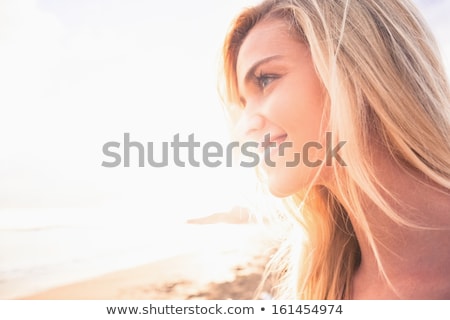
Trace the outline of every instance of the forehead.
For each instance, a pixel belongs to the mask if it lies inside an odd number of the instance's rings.
[[[247,70],[255,63],[269,56],[276,55],[286,56],[293,52],[294,47],[299,46],[301,43],[292,36],[286,23],[283,20],[269,19],[257,23],[249,32],[247,36],[244,40],[238,53],[236,70],[238,79],[243,79]]]

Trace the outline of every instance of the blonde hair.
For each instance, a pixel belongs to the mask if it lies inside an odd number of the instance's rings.
[[[417,224],[397,214],[390,204],[392,200],[400,202],[379,180],[373,170],[371,148],[374,142],[383,147],[388,154],[405,169],[418,172],[444,189],[450,189],[450,89],[434,38],[411,0],[267,0],[258,5],[244,10],[233,23],[223,46],[224,95],[228,105],[239,105],[239,95],[237,86],[236,67],[239,50],[248,33],[258,22],[268,19],[282,19],[297,38],[308,45],[318,76],[327,90],[329,119],[327,125],[337,141],[352,141],[341,150],[348,167],[333,167],[335,183],[342,202],[328,189],[319,185],[313,185],[303,194],[296,194],[286,200],[294,221],[303,227],[308,236],[302,251],[296,250],[296,243],[287,243],[283,262],[279,297],[307,299],[350,299],[353,275],[361,260],[358,241],[346,210],[351,211],[377,259],[380,272],[388,280],[379,257],[380,240],[375,238],[363,210],[363,195],[380,208],[390,219],[406,227],[419,227]]]

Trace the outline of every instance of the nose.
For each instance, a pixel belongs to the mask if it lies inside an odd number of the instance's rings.
[[[259,138],[258,134],[263,130],[266,125],[266,120],[262,115],[257,113],[243,112],[240,119],[238,121],[235,132],[237,136],[241,139],[252,139]]]

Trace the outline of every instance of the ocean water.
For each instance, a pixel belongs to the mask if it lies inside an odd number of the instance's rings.
[[[191,225],[180,222],[134,221],[129,219],[104,221],[105,212],[98,212],[94,210],[78,209],[22,210],[0,211],[0,276],[0,299],[18,298],[54,287],[90,278],[107,273],[143,264],[181,254],[193,253],[206,250],[222,250],[239,247],[239,242],[258,231],[258,227],[245,225]],[[29,217],[38,217],[35,220]]]

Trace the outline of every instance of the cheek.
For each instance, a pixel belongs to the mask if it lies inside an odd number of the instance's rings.
[[[271,120],[288,134],[288,141],[292,143],[292,148],[286,149],[285,156],[280,158],[275,169],[269,173],[268,180],[270,191],[276,196],[281,197],[288,196],[308,186],[313,181],[319,169],[317,165],[313,165],[318,160],[323,160],[325,157],[325,142],[323,139],[326,127],[322,124],[324,108],[324,95],[321,87],[317,85],[306,85],[300,89],[297,85],[286,86],[283,89],[278,91],[274,97],[273,112],[271,116]],[[322,149],[315,147],[309,148],[307,155],[304,151],[308,148],[304,147],[311,143],[323,145]],[[300,158],[300,162],[295,165],[287,165],[288,162],[297,162],[292,160]]]
[[[311,141],[318,142],[325,128],[322,125],[324,106],[324,98],[320,86],[310,85],[300,86],[295,84],[288,84],[282,88],[277,93],[274,114],[272,118],[276,124],[286,131],[294,145],[296,150],[301,149],[303,145]]]

